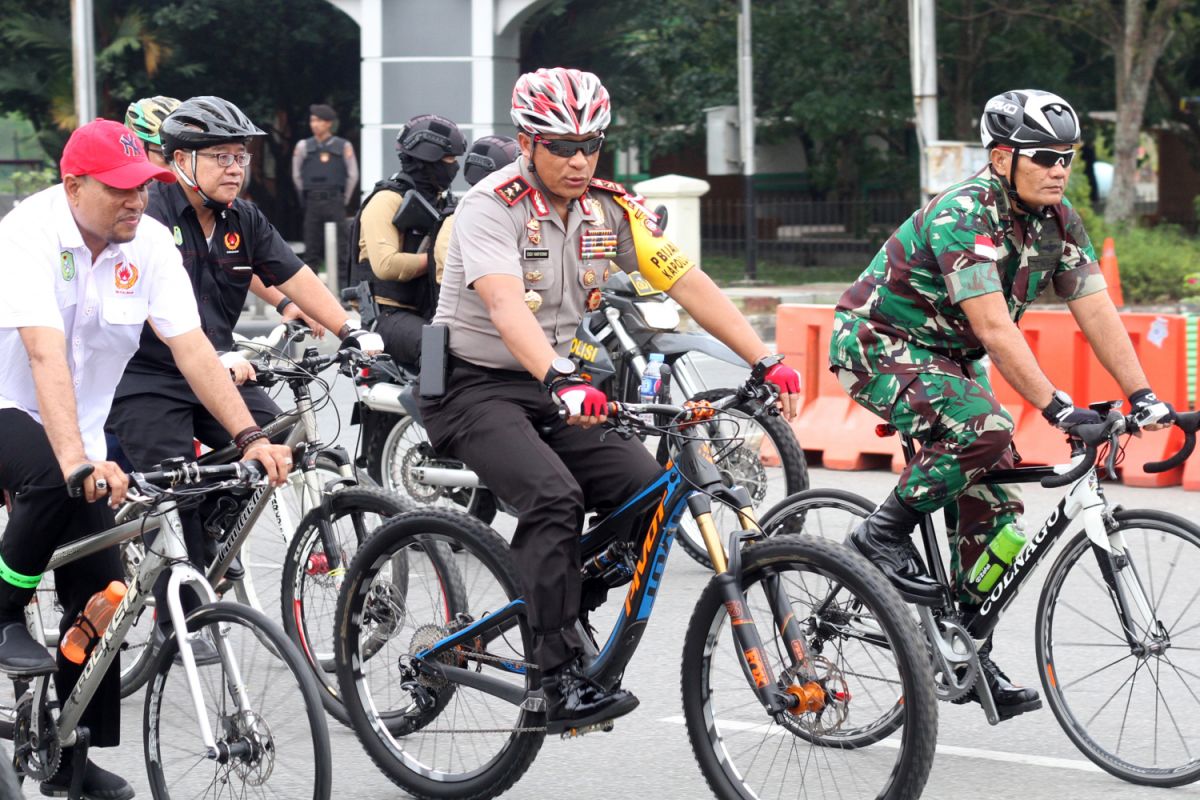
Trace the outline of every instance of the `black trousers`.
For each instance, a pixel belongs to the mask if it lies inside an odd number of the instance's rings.
[[[374,329],[383,339],[386,353],[397,363],[414,372],[419,371],[422,329],[427,322],[425,318],[414,311],[381,305],[379,318]]]
[[[535,659],[544,671],[553,671],[584,650],[575,626],[580,610],[581,581],[579,540],[586,510],[612,511],[661,474],[662,469],[640,441],[611,436],[601,441],[602,428],[585,429],[565,424],[541,382],[525,374],[468,366],[456,360],[443,398],[422,399],[421,410],[432,445],[440,452],[461,460],[478,473],[491,491],[518,511],[518,524],[510,547],[523,586],[535,639]]]
[[[136,471],[148,470],[165,459],[179,457],[195,461],[194,438],[215,449],[230,444],[230,435],[198,400],[188,401],[177,397],[154,394],[141,394],[115,399],[106,424],[106,430],[117,436],[123,451]],[[205,566],[203,519],[213,504],[205,503],[179,512],[189,559],[193,565],[202,570]],[[280,409],[261,388],[240,386],[239,390],[257,425],[265,425],[280,413]],[[185,610],[191,611],[197,604],[198,598],[189,587],[184,587],[182,594]],[[164,590],[168,576],[164,575],[155,587],[155,594],[161,608],[166,609]],[[166,614],[160,614],[159,623],[170,623]]]
[[[43,573],[56,547],[114,526],[114,515],[105,502],[88,503],[68,496],[61,471],[43,427],[23,411],[15,409],[0,409],[0,485],[8,491],[13,506],[0,543],[0,556],[11,569],[28,577]],[[56,592],[63,609],[59,635],[65,635],[93,595],[124,576],[118,549],[112,548],[64,565],[55,571]],[[100,682],[98,689],[80,721],[90,730],[92,747],[114,747],[120,743],[120,665],[118,656]],[[0,620],[23,619],[23,609],[36,590],[21,588],[0,580]],[[68,697],[82,672],[83,665],[72,664],[58,650],[55,683],[60,703]]]
[[[347,251],[347,231],[345,205],[342,194],[330,191],[310,192],[305,193],[303,230],[305,247],[304,260],[315,271],[321,264],[338,270],[338,287],[345,287],[349,285],[349,265],[344,255]],[[325,241],[324,226],[326,222],[337,222],[337,232],[338,254],[325,254]],[[331,257],[336,259],[334,264],[328,263]]]

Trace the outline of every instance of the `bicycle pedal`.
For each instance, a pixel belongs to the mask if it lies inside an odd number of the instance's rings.
[[[561,734],[561,738],[565,740],[567,739],[578,738],[590,733],[601,732],[611,732],[615,726],[614,720],[606,720],[600,723],[574,728],[564,729]]]

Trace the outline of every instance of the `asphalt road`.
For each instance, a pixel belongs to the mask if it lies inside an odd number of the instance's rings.
[[[692,798],[710,796],[688,743],[680,703],[680,660],[684,635],[695,599],[711,576],[677,547],[670,559],[648,631],[623,683],[640,697],[641,707],[618,723],[614,731],[570,741],[548,740],[531,768],[506,796],[517,798],[599,798],[622,797]],[[1094,767],[1070,742],[1046,708],[990,728],[978,706],[939,704],[939,751],[923,797],[949,800],[969,796],[1042,799],[1087,798],[1105,795],[1127,798],[1163,798],[1163,792],[1125,784]],[[1037,599],[1046,565],[1011,607],[997,632],[996,658],[1014,680],[1027,685],[1038,685],[1032,628]],[[329,719],[335,768],[335,797],[377,800],[406,796],[367,759],[353,733]],[[97,761],[130,779],[140,797],[149,797],[139,732],[142,726],[143,696],[139,693],[123,704],[125,744],[116,751],[96,751]],[[1177,489],[1142,490],[1110,486],[1109,498],[1128,507],[1153,507],[1196,519],[1200,496]],[[850,473],[814,469],[811,474],[813,486],[847,489],[875,499],[885,496],[895,478],[884,472]],[[318,418],[323,432],[353,450],[357,430],[346,427],[353,388],[343,378],[335,385],[334,404],[322,410]],[[264,601],[272,612],[274,578],[269,566],[279,560],[272,543],[255,549],[251,562]],[[1027,492],[1027,516],[1040,521],[1058,499],[1052,492],[1037,489]],[[1183,733],[1196,743],[1200,704],[1194,697],[1190,708],[1179,710]],[[813,786],[797,786],[783,797],[804,798],[828,797]],[[714,368],[712,385],[733,385],[735,373]],[[1200,785],[1171,790],[1171,796],[1200,798]],[[513,520],[502,515],[494,525],[504,535],[511,533]],[[36,786],[25,787],[26,797],[39,797]],[[1200,603],[1190,613],[1200,617]]]

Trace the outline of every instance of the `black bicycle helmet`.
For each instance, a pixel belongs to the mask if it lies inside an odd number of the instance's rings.
[[[436,162],[449,155],[457,157],[463,155],[467,145],[466,140],[456,124],[450,120],[438,115],[424,114],[412,118],[401,128],[396,138],[396,150],[401,160],[412,159],[428,162]]]
[[[235,104],[221,98],[212,96],[192,97],[183,102],[162,123],[160,130],[164,154],[169,158],[175,150],[195,150],[232,142],[243,142],[251,137],[266,136]]]
[[[474,185],[489,174],[515,161],[519,152],[518,142],[510,137],[495,135],[487,135],[479,138],[473,143],[466,156],[463,176],[470,185]]]
[[[1014,148],[1071,145],[1080,141],[1080,120],[1070,104],[1056,94],[1038,90],[1018,90],[1005,92],[990,99],[986,105],[980,121],[980,136],[985,149],[1003,145]]]

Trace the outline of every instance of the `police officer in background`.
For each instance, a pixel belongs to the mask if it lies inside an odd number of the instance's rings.
[[[517,141],[511,137],[496,135],[486,135],[476,140],[467,152],[463,172],[464,178],[471,187],[493,172],[512,163],[519,156],[519,147]],[[441,285],[453,229],[453,208],[448,211],[436,233],[433,249],[433,255],[436,269],[435,278],[437,284]]]
[[[639,271],[657,288],[668,291],[699,323],[755,366],[755,373],[780,386],[785,414],[794,417],[799,376],[774,356],[712,280],[683,257],[668,259],[664,269],[650,260],[667,240],[647,231],[654,217],[616,183],[592,179],[611,114],[608,93],[594,74],[557,67],[521,75],[513,91],[511,117],[517,127],[521,158],[475,184],[458,205],[435,323],[449,327],[449,367],[444,396],[422,398],[421,408],[434,448],[469,465],[497,496],[515,509],[519,520],[510,548],[523,585],[534,642],[533,658],[542,674],[550,730],[593,725],[629,713],[639,702],[628,690],[596,686],[583,677],[584,642],[578,630],[581,588],[579,539],[586,510],[611,511],[662,472],[640,441],[602,435],[607,400],[565,357],[586,308],[597,299],[611,260],[625,272]],[[635,232],[626,214],[635,214],[642,229]]]
[[[339,269],[338,286],[346,286],[350,277],[341,266],[345,263],[346,240],[345,209],[354,196],[359,179],[358,165],[352,143],[332,133],[339,117],[330,105],[314,104],[310,106],[309,125],[313,135],[300,141],[294,149],[292,163],[292,180],[305,211],[303,225],[306,262],[315,269],[322,261],[328,269]],[[324,228],[326,221],[338,224],[338,254],[324,253]]]
[[[444,212],[454,201],[449,189],[459,169],[458,159],[466,149],[466,140],[454,122],[438,115],[426,114],[411,118],[397,134],[396,145],[402,171],[377,184],[364,202],[357,221],[358,259],[356,280],[368,280],[381,313],[375,329],[383,338],[386,352],[398,363],[415,371],[420,353],[421,329],[433,313],[437,287],[431,278],[428,236],[435,231],[436,219],[425,217],[415,227],[397,217],[410,192],[416,192],[437,212]]]

